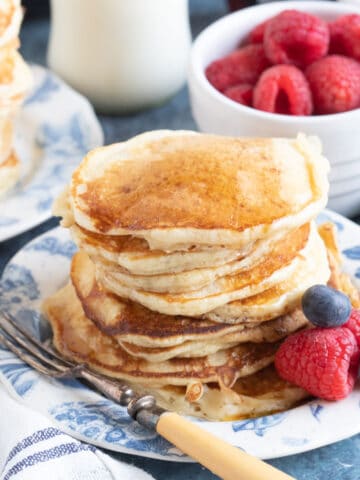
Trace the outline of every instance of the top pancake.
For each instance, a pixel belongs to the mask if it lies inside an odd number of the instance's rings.
[[[191,245],[219,245],[240,247],[277,231],[290,229],[305,223],[314,217],[326,205],[328,186],[327,178],[328,163],[322,156],[317,142],[302,135],[295,139],[262,139],[232,138],[199,134],[183,131],[154,131],[135,137],[129,141],[93,150],[85,158],[73,175],[70,187],[70,203],[75,223],[90,231],[110,235],[131,235],[146,239],[152,249],[170,251]]]

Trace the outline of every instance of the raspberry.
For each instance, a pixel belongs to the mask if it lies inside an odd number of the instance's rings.
[[[360,64],[354,60],[340,55],[331,55],[315,62],[307,68],[305,74],[310,86],[312,92],[314,105],[315,113],[320,114],[328,114],[348,111],[356,108],[360,106]]]
[[[208,80],[216,89],[222,92],[231,87],[243,83],[247,83],[254,84],[262,72],[269,66],[269,62],[266,57],[262,45],[248,45],[237,50],[222,58],[211,63],[206,69],[205,73]]]
[[[293,64],[301,68],[306,66],[326,55],[329,44],[329,29],[326,22],[317,17],[307,13],[294,10],[286,10],[271,19],[265,29],[264,40],[264,44],[265,52],[270,61],[275,64]]]
[[[348,14],[340,17],[329,24],[330,34],[330,48],[329,46],[330,53],[341,54],[352,57],[360,62],[360,14]]]
[[[251,106],[252,104],[253,86],[249,84],[242,84],[235,86],[225,90],[224,95],[236,102],[247,106]]]
[[[312,101],[311,94],[307,80],[301,71],[294,66],[288,65],[277,65],[266,70],[260,77],[254,89],[253,102],[254,108],[269,112],[275,113],[297,115],[310,115],[312,111]]]
[[[270,19],[261,23],[251,30],[251,31],[248,37],[248,42],[252,44],[259,44],[263,43],[265,29],[270,20]]]
[[[358,345],[360,348],[360,310],[358,309],[353,309],[350,316],[348,321],[343,326],[343,328],[347,328],[352,331],[356,339]]]
[[[332,328],[326,329],[314,328],[290,335],[281,345],[275,356],[275,365],[278,372],[281,377],[303,388],[313,395],[328,400],[338,400],[344,398],[352,391],[357,375],[360,352],[354,336],[351,331],[345,328]]]

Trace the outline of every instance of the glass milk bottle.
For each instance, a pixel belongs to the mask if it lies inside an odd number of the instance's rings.
[[[188,54],[191,42],[187,0],[51,0],[51,28],[48,52],[48,63],[52,69],[77,90],[89,98],[97,110],[106,113],[125,113],[140,110],[160,104],[177,92],[185,83]]]

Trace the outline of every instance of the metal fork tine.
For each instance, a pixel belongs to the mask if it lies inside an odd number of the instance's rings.
[[[44,344],[40,341],[31,335],[29,332],[16,322],[14,320],[9,314],[3,312],[0,317],[0,321],[3,326],[5,324],[1,321],[2,317],[18,332],[19,332],[27,339],[39,348],[44,351],[51,356],[59,360],[65,365],[72,368],[75,364],[65,359],[52,348]]]
[[[139,423],[144,426],[153,430],[159,417],[163,410],[156,406],[156,401],[154,397],[150,395],[145,395],[141,396],[136,394],[129,385],[121,381],[114,380],[89,369],[86,364],[75,364],[67,361],[44,345],[16,323],[9,315],[0,314],[0,342],[4,345],[20,359],[39,372],[47,376],[55,378],[80,378],[88,383],[102,394],[123,406],[127,407],[128,412],[136,421],[139,413]],[[52,358],[47,357],[43,352],[48,352]]]
[[[69,367],[58,360],[49,358],[48,356],[43,354],[42,350],[30,343],[25,340],[18,334],[16,329],[11,327],[1,320],[0,321],[0,327],[13,342],[15,342],[23,348],[27,352],[31,354],[39,360],[57,370],[61,372],[68,371]]]
[[[32,355],[30,355],[25,351],[18,347],[11,341],[5,336],[0,332],[0,341],[11,351],[19,358],[39,372],[52,377],[57,376],[58,371],[54,369],[51,369],[44,365],[39,361],[35,359]]]

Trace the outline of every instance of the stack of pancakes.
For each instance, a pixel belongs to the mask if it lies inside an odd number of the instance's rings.
[[[63,217],[62,224],[69,229],[79,248],[72,261],[69,284],[44,302],[44,311],[53,327],[55,347],[65,355],[78,362],[86,362],[95,369],[112,377],[124,379],[138,390],[154,393],[161,406],[185,413],[216,419],[236,418],[262,414],[287,408],[306,396],[304,391],[279,379],[272,365],[279,342],[291,333],[308,325],[299,305],[303,293],[310,285],[329,282],[330,271],[326,248],[313,220],[326,203],[328,162],[322,157],[317,140],[300,135],[297,139],[251,139],[229,138],[186,132],[157,131],[137,136],[129,141],[94,150],[88,154],[73,175],[70,185],[55,205],[55,214]]]
[[[19,161],[13,149],[13,124],[15,116],[23,100],[31,85],[31,73],[28,67],[17,50],[20,44],[18,36],[23,14],[19,0],[0,0],[0,196],[12,187],[19,177]]]

